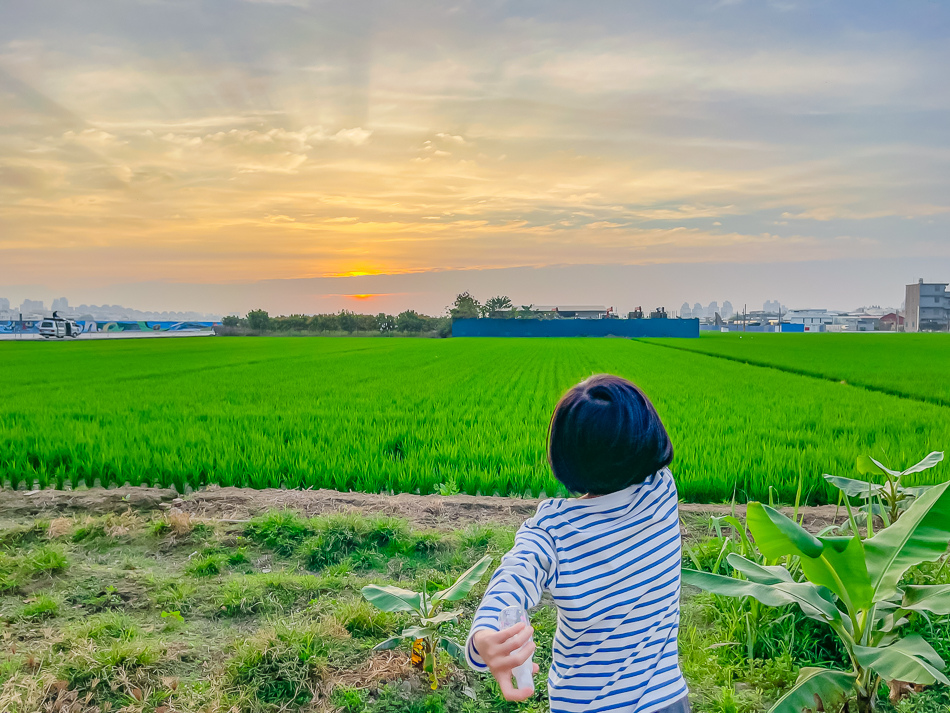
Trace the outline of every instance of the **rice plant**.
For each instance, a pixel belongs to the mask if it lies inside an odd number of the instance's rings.
[[[694,501],[793,499],[801,476],[807,502],[835,502],[822,473],[849,473],[860,453],[899,463],[950,444],[950,408],[844,384],[648,343],[610,339],[483,339],[476,340],[230,339],[1,344],[0,357],[14,381],[8,381],[0,409],[0,479],[13,488],[77,487],[118,484],[172,486],[183,492],[209,483],[256,488],[275,487],[397,492],[538,495],[564,494],[545,462],[546,433],[551,411],[565,388],[596,372],[613,372],[633,379],[652,397],[676,445],[673,469],[683,499]],[[804,335],[814,364],[832,363],[845,375],[872,372],[864,335]],[[888,334],[888,356],[915,365],[920,342],[932,351],[950,348],[945,335],[922,335],[924,342]],[[946,480],[946,463],[908,485]],[[932,391],[950,393],[950,378],[945,371],[932,379]],[[825,336],[848,338],[850,351]],[[907,379],[895,373],[898,388]],[[706,337],[688,344],[704,346]]]

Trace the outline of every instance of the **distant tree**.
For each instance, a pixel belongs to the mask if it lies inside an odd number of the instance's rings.
[[[340,330],[339,316],[335,314],[318,314],[311,317],[309,328],[313,331],[321,332],[336,331]]]
[[[356,331],[369,332],[373,332],[377,331],[377,327],[376,316],[367,314],[356,314],[356,323],[357,327]]]
[[[427,318],[428,323],[427,328],[436,333],[437,336],[441,338],[447,338],[452,336],[452,319],[449,317],[435,317],[433,318]]]
[[[396,325],[398,330],[402,332],[417,333],[426,329],[426,318],[412,310],[408,310],[399,314],[396,318]]]
[[[476,298],[466,291],[457,296],[449,313],[453,319],[467,319],[478,318],[481,310],[480,304]]]
[[[515,312],[515,317],[524,319],[525,318],[532,318],[536,316],[536,315],[533,309],[533,304],[531,305],[522,305],[520,309]]]
[[[270,326],[270,317],[268,312],[261,309],[249,311],[246,318],[248,325],[250,328],[262,334]]]
[[[499,295],[491,298],[487,300],[482,308],[482,315],[489,318],[493,313],[507,311],[512,308],[512,301],[506,296]]]
[[[240,326],[241,319],[235,315],[227,315],[222,320],[222,325],[226,327],[236,327]]]
[[[344,331],[351,333],[357,330],[358,326],[357,316],[355,313],[343,310],[338,314],[339,328]]]
[[[310,317],[299,314],[292,314],[294,315],[276,317],[272,320],[275,331],[304,331],[308,330],[310,322]]]
[[[375,317],[376,327],[381,333],[388,333],[396,330],[397,326],[396,318],[394,316],[384,313],[380,313]]]

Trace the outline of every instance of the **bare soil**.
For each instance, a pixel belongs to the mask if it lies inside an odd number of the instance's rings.
[[[211,486],[182,497],[173,489],[139,487],[99,488],[68,491],[50,490],[28,491],[0,490],[0,518],[62,514],[79,512],[99,514],[129,510],[146,511],[176,507],[196,517],[218,520],[242,521],[269,510],[292,510],[308,516],[350,512],[371,515],[388,515],[400,517],[421,528],[448,530],[475,523],[517,526],[534,513],[540,500],[509,497],[456,495],[448,496],[404,494],[390,495],[335,491],[322,489],[305,491],[272,489],[259,490],[229,487]],[[707,516],[729,514],[734,509],[732,505],[683,503],[679,506],[687,529],[705,529]],[[815,533],[830,524],[842,522],[847,515],[833,506],[800,507],[806,529]],[[736,505],[735,512],[742,519],[745,514],[745,505]],[[791,508],[784,508],[785,513],[791,515]]]

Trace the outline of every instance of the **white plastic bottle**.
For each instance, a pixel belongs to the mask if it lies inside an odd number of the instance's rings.
[[[499,625],[502,630],[509,628],[521,622],[529,626],[529,620],[526,611],[518,604],[504,608],[499,614],[498,619]],[[518,689],[529,689],[533,692],[535,688],[533,676],[533,656],[528,658],[525,662],[513,669],[512,673]]]

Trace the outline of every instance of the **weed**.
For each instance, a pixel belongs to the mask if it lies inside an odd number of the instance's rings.
[[[331,692],[331,702],[341,710],[341,713],[362,713],[366,710],[368,697],[365,691],[360,689],[346,686],[338,686]]]
[[[80,543],[106,537],[106,528],[104,522],[100,520],[95,520],[74,528],[71,540],[75,543]]]
[[[354,638],[366,638],[377,639],[390,636],[399,626],[402,622],[399,616],[392,613],[384,612],[374,607],[363,599],[346,601],[334,613],[334,617]]]
[[[116,708],[142,702],[147,692],[153,704],[167,698],[168,693],[161,684],[164,654],[162,650],[144,642],[118,641],[102,647],[94,644],[74,647],[64,659],[57,672],[70,689],[82,695],[89,695],[91,700],[100,703],[107,703]]]
[[[32,551],[15,555],[10,555],[0,552],[0,592],[18,589],[37,577],[44,575],[50,575],[66,569],[68,565],[68,561],[63,550],[55,545],[47,545]]]
[[[248,711],[262,711],[270,709],[304,705],[313,699],[321,675],[333,661],[337,665],[344,665],[347,654],[352,652],[336,631],[322,625],[313,623],[294,626],[281,625],[240,644],[225,666],[223,685],[225,698]]]
[[[312,523],[291,511],[269,513],[253,519],[246,527],[245,534],[251,540],[271,549],[284,556],[290,556],[301,542],[314,534]]]
[[[317,577],[291,574],[283,572],[239,576],[226,580],[216,598],[216,604],[221,615],[226,616],[234,616],[287,611],[297,603],[309,601],[320,594],[340,590],[344,587],[342,579],[331,577]]]
[[[60,606],[58,601],[47,595],[40,595],[22,607],[17,618],[21,620],[32,621],[38,621],[53,618],[59,614]]]
[[[176,610],[186,613],[190,612],[199,589],[193,582],[169,578],[161,579],[152,577],[146,584],[150,599],[154,606],[162,610]]]
[[[129,615],[121,612],[107,612],[90,616],[75,628],[75,639],[88,639],[99,643],[113,641],[120,641],[127,642],[138,638],[141,633],[140,628]]]
[[[21,546],[27,543],[36,541],[43,537],[47,532],[50,524],[48,521],[38,520],[26,525],[21,525],[0,529],[0,548],[8,548],[16,546]]]
[[[228,556],[222,553],[216,553],[197,557],[189,562],[185,569],[186,573],[198,577],[207,577],[221,574],[226,569],[228,562]]]
[[[149,523],[148,528],[149,531],[153,536],[160,537],[165,535],[172,531],[171,525],[167,519],[157,519]]]

